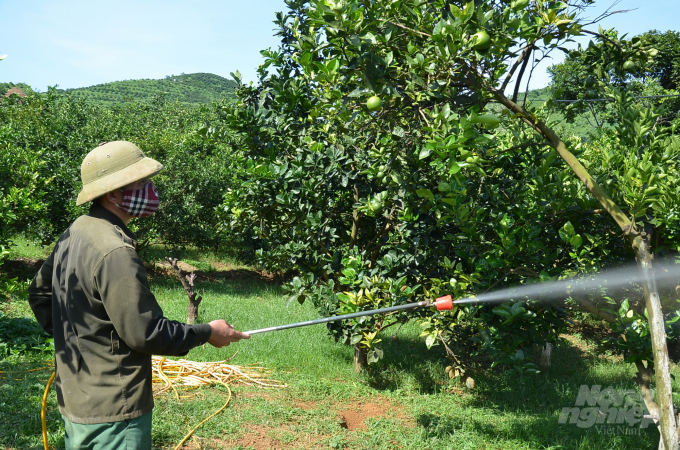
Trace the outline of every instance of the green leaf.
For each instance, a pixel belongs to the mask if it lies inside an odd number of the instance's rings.
[[[431,190],[429,189],[419,189],[415,191],[417,195],[423,198],[425,198],[431,201],[434,201],[434,196]]]
[[[450,4],[449,6],[452,14],[455,18],[460,19],[463,17],[463,13],[459,7],[453,4]]]
[[[342,270],[343,275],[344,275],[348,278],[355,278],[356,276],[356,272],[354,269],[350,268],[346,268]]]
[[[432,150],[426,147],[422,147],[419,154],[419,159],[422,160],[428,157],[432,152]]]
[[[368,364],[372,364],[380,360],[383,356],[383,350],[379,348],[373,348],[368,352],[367,357],[367,362]]]
[[[343,293],[340,292],[335,294],[342,302],[347,303],[351,302],[352,298],[347,295]]]
[[[435,343],[437,338],[436,334],[429,334],[426,338],[426,345],[428,349],[432,347]]]
[[[495,308],[491,311],[495,314],[503,316],[509,318],[511,315],[511,313],[507,310],[505,306],[500,306]]]
[[[468,20],[473,16],[475,8],[474,1],[474,0],[469,2],[464,6],[463,11],[463,17],[464,15],[463,21],[467,21]]]

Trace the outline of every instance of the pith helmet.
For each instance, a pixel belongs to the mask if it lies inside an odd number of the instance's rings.
[[[80,205],[95,199],[107,193],[142,179],[156,174],[163,169],[163,165],[152,159],[144,156],[143,152],[135,145],[126,141],[114,141],[99,146],[86,155],[81,166],[81,178],[83,186],[78,196],[76,204]]]

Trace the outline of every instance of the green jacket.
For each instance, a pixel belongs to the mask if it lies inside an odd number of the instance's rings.
[[[188,325],[166,319],[150,288],[146,271],[136,250],[136,238],[118,217],[99,205],[93,205],[88,215],[81,216],[62,234],[53,251],[34,279],[29,289],[29,302],[38,322],[54,339],[57,376],[56,383],[60,412],[74,423],[91,424],[129,420],[149,413],[153,407],[151,354],[183,356],[191,349],[207,342],[211,334],[210,324]]]

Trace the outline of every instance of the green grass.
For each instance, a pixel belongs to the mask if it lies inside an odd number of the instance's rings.
[[[557,422],[561,408],[573,406],[581,385],[634,389],[632,366],[615,357],[596,355],[592,343],[573,335],[553,352],[553,367],[539,375],[522,380],[488,370],[475,373],[476,389],[470,390],[446,377],[444,351],[436,347],[428,351],[418,338],[419,326],[411,323],[400,330],[397,337],[383,336],[385,357],[360,375],[352,371],[352,349],[327,339],[323,325],[255,335],[251,339],[220,350],[207,346],[189,352],[188,359],[202,361],[226,359],[238,351],[231,363],[239,365],[258,363],[273,370],[272,377],[287,383],[288,388],[266,389],[234,385],[231,406],[199,429],[189,448],[262,449],[266,448],[429,449],[594,449],[657,448],[658,432],[650,426],[639,435],[609,435]],[[229,261],[218,261],[219,256],[188,251],[182,256],[222,269],[224,277],[200,278],[195,287],[204,298],[200,306],[199,322],[223,318],[242,330],[317,318],[311,304],[287,306],[278,284],[255,277],[229,277],[244,267]],[[39,416],[40,401],[50,368],[30,372],[26,370],[46,366],[52,358],[44,353],[32,352],[0,361],[0,415],[9,425],[0,428],[0,448],[41,449]],[[172,393],[155,399],[153,440],[155,448],[173,448],[191,428],[227,401],[224,387],[209,387],[197,390],[194,397],[177,401]],[[152,287],[167,316],[181,321],[186,316],[186,297],[177,279],[156,273],[152,278]],[[48,407],[50,444],[63,447],[63,426],[56,408],[56,394],[51,392]],[[27,317],[24,296],[16,295],[2,302],[8,317]],[[363,418],[362,428],[352,429],[355,418]],[[165,249],[155,249],[149,256],[161,256]]]
[[[44,246],[38,243],[36,243],[20,235],[12,238],[13,245],[9,250],[8,259],[26,258],[31,259],[46,259],[49,255],[53,246],[52,245]]]

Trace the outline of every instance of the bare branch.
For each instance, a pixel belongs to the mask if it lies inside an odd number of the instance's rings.
[[[522,53],[508,73],[500,89],[502,91],[504,91],[511,80],[514,73],[519,66],[525,59],[532,48],[535,42],[535,41],[525,47]]]
[[[587,30],[582,29],[581,32],[599,37],[607,41],[613,45],[617,47],[620,52],[623,53],[623,49],[622,48],[618,43],[607,36],[600,33],[594,32]]]
[[[528,55],[524,60],[516,81],[515,88],[513,93],[512,100],[515,104],[517,101],[517,99],[522,78],[527,66],[529,61]],[[533,42],[527,49],[530,53],[533,48]]]
[[[430,127],[430,124],[423,112],[420,108],[418,110],[420,114],[424,120],[428,127]]]
[[[580,309],[587,311],[605,320],[610,323],[615,321],[616,317],[612,314],[602,310],[598,308],[589,300],[585,297],[576,297],[572,295],[572,299],[576,301],[580,305]]]
[[[616,0],[601,14],[594,19],[590,22],[584,24],[585,26],[597,23],[615,14],[625,13],[636,10],[637,8],[626,10],[611,11],[612,8],[619,4],[622,0]]]

